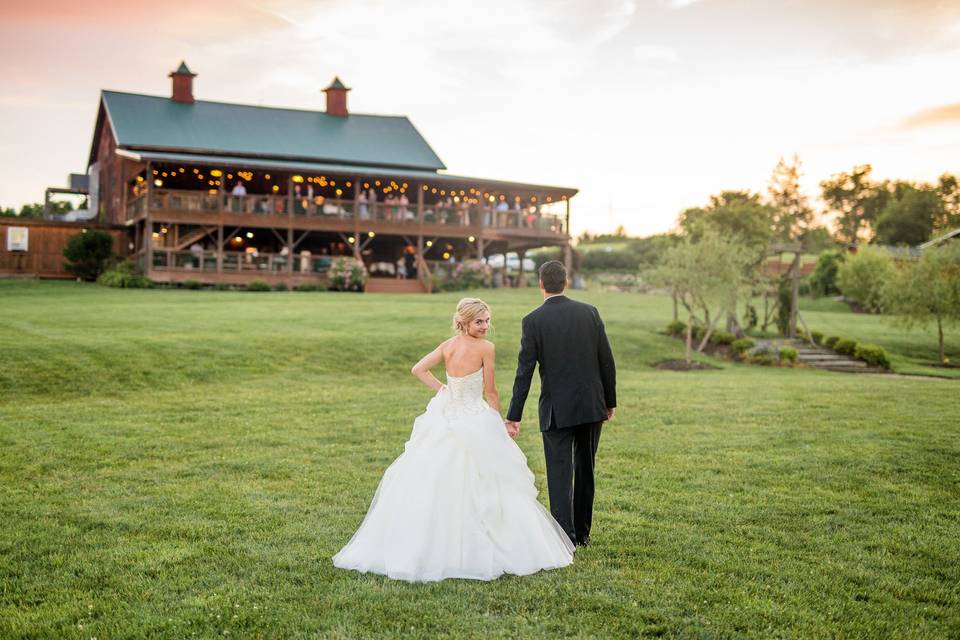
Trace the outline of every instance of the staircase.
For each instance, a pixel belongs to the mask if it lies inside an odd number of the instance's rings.
[[[367,282],[365,290],[366,293],[416,293],[421,294],[427,292],[422,283],[415,278],[406,279],[384,278],[370,278]]]
[[[812,346],[807,342],[795,341],[792,345],[798,352],[798,362],[806,366],[825,370],[855,373],[887,373],[885,369],[878,367],[871,367],[862,361],[854,359],[848,356],[836,353],[831,350],[817,346]]]

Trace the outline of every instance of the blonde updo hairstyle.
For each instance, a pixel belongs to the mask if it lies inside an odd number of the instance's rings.
[[[483,301],[477,298],[463,298],[458,302],[452,325],[453,330],[460,335],[466,335],[468,326],[483,312],[491,313],[488,305]]]

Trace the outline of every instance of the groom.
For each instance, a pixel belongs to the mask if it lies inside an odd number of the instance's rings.
[[[594,493],[594,463],[603,421],[613,418],[616,404],[614,360],[601,318],[595,307],[568,298],[563,294],[567,283],[566,268],[558,261],[548,261],[539,268],[539,284],[544,300],[543,304],[523,318],[521,344],[512,398],[505,423],[512,438],[517,436],[534,368],[538,363],[541,380],[539,417],[544,446],[551,513],[576,545],[589,545]]]

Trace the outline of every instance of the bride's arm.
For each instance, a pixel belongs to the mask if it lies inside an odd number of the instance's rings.
[[[411,373],[426,385],[435,391],[441,389],[444,385],[431,373],[430,369],[442,362],[443,358],[442,349],[444,342],[435,349],[424,357],[412,367]]]
[[[494,369],[495,363],[495,348],[493,343],[487,343],[483,356],[483,365],[484,393],[487,403],[499,413],[501,410],[498,392],[495,383],[495,373]]]

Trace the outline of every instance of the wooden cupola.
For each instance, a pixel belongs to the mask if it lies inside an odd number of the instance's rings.
[[[171,100],[183,103],[194,103],[194,98],[192,88],[193,79],[197,74],[191,72],[183,60],[177,70],[170,73],[169,76],[172,80],[172,93]]]
[[[339,77],[335,77],[329,86],[323,90],[326,95],[326,113],[329,115],[344,117],[349,115],[347,107],[347,92],[351,90],[342,83]]]

